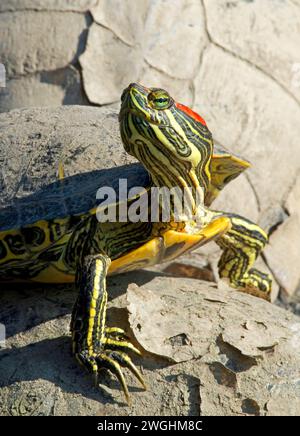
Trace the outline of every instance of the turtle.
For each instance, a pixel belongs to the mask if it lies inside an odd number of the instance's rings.
[[[228,281],[233,288],[269,300],[273,277],[254,268],[253,264],[263,249],[268,239],[267,234],[256,224],[236,214],[210,209],[211,204],[225,186],[250,166],[248,161],[214,144],[212,135],[204,119],[188,107],[175,101],[168,92],[160,88],[148,88],[138,83],[132,83],[122,92],[119,119],[120,133],[124,148],[128,154],[136,158],[138,162],[125,165],[80,173],[65,178],[60,165],[58,180],[43,187],[23,198],[16,199],[0,211],[0,281],[26,281],[46,283],[61,283],[74,282],[79,292],[72,311],[71,324],[72,352],[81,365],[94,375],[96,382],[101,368],[107,368],[118,378],[128,402],[130,398],[122,367],[129,369],[146,390],[146,384],[139,370],[133,362],[130,353],[141,354],[132,343],[123,329],[106,325],[106,311],[107,301],[106,276],[133,270],[173,259],[186,252],[214,240],[223,250],[218,266],[220,277]],[[150,200],[154,189],[173,189],[175,196],[170,203],[170,214],[167,220],[161,219],[166,205],[162,197],[158,197],[158,220],[151,219],[153,208]],[[122,217],[121,208],[140,207],[140,199],[146,200],[146,219],[129,220],[129,215]],[[180,199],[179,192],[188,192],[189,213],[176,215],[175,206]],[[102,189],[115,194],[111,202],[104,201],[98,191]],[[116,212],[114,220],[103,220],[103,215],[113,208]],[[120,180],[126,181],[126,195],[120,190]]]

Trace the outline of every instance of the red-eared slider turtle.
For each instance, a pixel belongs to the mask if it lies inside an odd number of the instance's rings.
[[[78,297],[73,309],[71,325],[73,352],[79,362],[97,377],[100,368],[106,367],[116,375],[121,383],[128,400],[129,396],[121,367],[128,367],[145,387],[142,377],[128,355],[128,351],[139,352],[129,341],[121,328],[106,327],[106,275],[134,269],[172,259],[213,239],[223,250],[219,265],[220,276],[228,280],[234,288],[268,299],[271,288],[271,277],[251,267],[267,241],[267,235],[259,226],[238,215],[212,210],[208,207],[224,186],[249,166],[247,162],[220,148],[214,148],[211,134],[202,118],[190,109],[174,101],[167,92],[161,89],[149,89],[137,84],[132,84],[122,93],[122,102],[119,118],[122,141],[127,152],[137,158],[140,163],[132,164],[74,175],[47,185],[28,196],[18,199],[0,211],[0,280],[28,280],[40,282],[66,282],[75,281],[78,288]],[[121,207],[133,205],[139,192],[145,199],[150,200],[151,188],[180,188],[177,193],[187,189],[191,214],[183,215],[181,220],[175,219],[176,198],[171,201],[169,221],[152,220],[150,201],[146,210],[146,220],[136,221],[120,219]],[[112,206],[117,208],[116,222],[102,222],[97,212],[105,210],[103,204],[99,207],[96,197],[99,187],[116,193]],[[119,191],[119,179],[126,180],[126,202]],[[159,217],[165,206],[160,197]],[[130,194],[131,188],[135,188],[135,194]]]

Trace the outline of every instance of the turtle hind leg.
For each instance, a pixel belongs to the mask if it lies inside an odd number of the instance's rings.
[[[231,220],[231,228],[226,234],[222,236],[216,241],[223,251],[218,265],[220,277],[229,280],[229,284],[233,287],[245,292],[270,301],[270,296],[272,285],[272,281],[271,276],[260,271],[252,267],[267,242],[268,238],[266,234],[259,226],[244,218],[237,215],[221,213]]]
[[[97,383],[99,370],[102,368],[107,368],[117,377],[121,384],[128,404],[130,400],[127,385],[121,368],[126,367],[136,376],[144,388],[146,388],[142,376],[127,354],[128,350],[140,355],[139,350],[134,347],[128,340],[123,330],[117,327],[106,327],[106,320],[107,293],[106,288],[106,274],[111,262],[107,256],[101,254],[94,256],[88,256],[84,258],[83,266],[79,268],[77,275],[77,282],[79,289],[79,294],[73,310],[71,323],[72,343],[72,351],[76,358],[91,374],[92,372]]]

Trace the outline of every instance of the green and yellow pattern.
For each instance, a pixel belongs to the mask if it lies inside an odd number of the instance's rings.
[[[121,137],[126,151],[137,158],[152,177],[150,184],[144,187],[148,193],[151,187],[160,187],[189,189],[192,216],[179,222],[174,219],[173,209],[169,222],[102,222],[97,221],[96,206],[83,211],[80,199],[77,205],[78,213],[62,213],[58,216],[47,218],[40,210],[37,202],[31,217],[27,215],[17,224],[10,226],[6,223],[0,227],[0,280],[26,280],[42,282],[75,282],[78,289],[78,297],[73,309],[71,327],[73,353],[77,359],[97,380],[99,369],[105,367],[112,371],[118,378],[129,402],[128,390],[121,367],[127,367],[146,388],[142,376],[127,353],[140,354],[139,350],[133,346],[122,329],[106,326],[106,311],[107,301],[106,276],[170,260],[186,252],[213,240],[222,248],[222,254],[219,264],[219,273],[234,288],[266,299],[270,299],[271,277],[252,267],[267,242],[267,235],[259,226],[238,215],[209,209],[210,205],[225,185],[248,167],[248,162],[214,146],[212,136],[204,120],[184,105],[175,102],[164,89],[150,89],[138,84],[131,84],[124,91],[121,98],[122,102],[119,116]],[[60,167],[59,176],[62,189],[66,180]],[[5,210],[4,217],[12,218],[12,214]],[[162,210],[165,204],[159,204]]]

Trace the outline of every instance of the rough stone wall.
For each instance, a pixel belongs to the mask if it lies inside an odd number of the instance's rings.
[[[270,232],[270,244],[265,253],[265,259],[281,287],[288,293],[294,293],[300,279],[298,260],[300,256],[299,210],[300,132],[300,0],[272,1],[214,0],[2,0],[0,4],[0,62],[5,64],[7,71],[7,87],[0,90],[0,111],[26,106],[43,106],[67,104],[117,105],[122,89],[131,81],[139,81],[147,85],[165,87],[178,100],[193,107],[206,119],[216,141],[253,162],[253,168],[229,186],[214,207],[236,211],[258,222]]]
[[[0,107],[1,111],[23,106],[42,105],[54,104],[93,103],[98,105],[118,103],[121,90],[131,81],[136,80],[155,86],[165,86],[180,100],[199,108],[203,101],[203,94],[210,82],[214,88],[219,74],[223,74],[223,68],[219,71],[218,63],[230,69],[230,62],[239,69],[240,65],[251,74],[267,80],[268,84],[275,84],[296,103],[300,103],[300,87],[296,78],[300,38],[299,28],[300,4],[298,0],[278,1],[271,2],[267,0],[254,1],[236,0],[229,2],[222,0],[109,0],[2,0],[0,6],[0,59],[7,67],[8,85],[6,92],[2,90]],[[247,71],[240,71],[239,79],[247,85]],[[237,83],[227,74],[226,89],[230,82]],[[201,110],[213,109],[215,104],[212,100],[209,106]]]

